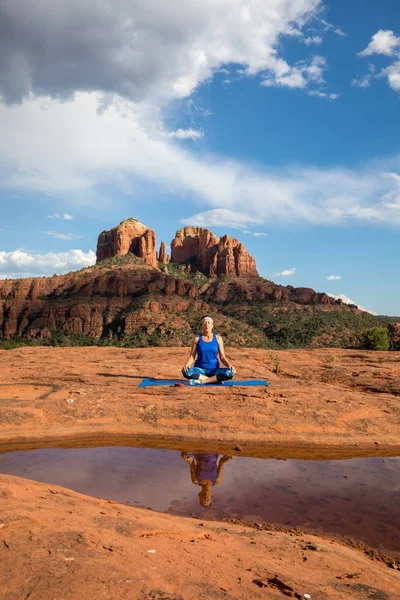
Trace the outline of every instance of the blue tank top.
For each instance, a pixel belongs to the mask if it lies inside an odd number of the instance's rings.
[[[213,486],[215,486],[218,475],[218,454],[206,453],[199,453],[194,455],[197,462],[195,471],[196,475],[199,485],[201,485],[201,481],[207,480],[211,480]]]
[[[219,367],[218,357],[219,347],[218,341],[216,336],[217,335],[213,334],[213,339],[209,342],[205,342],[200,334],[199,339],[197,345],[197,358],[195,362],[194,366],[207,369],[215,369]]]

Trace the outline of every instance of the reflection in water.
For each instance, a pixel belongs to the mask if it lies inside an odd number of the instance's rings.
[[[212,487],[221,483],[223,476],[224,466],[226,462],[233,459],[233,456],[223,455],[218,462],[219,454],[207,453],[191,453],[182,452],[180,457],[189,464],[192,483],[196,485],[200,485],[203,489],[198,493],[200,503],[203,507],[207,507],[211,506],[213,496],[212,491]]]
[[[77,449],[46,449],[0,454],[0,472],[63,486],[84,494],[185,516],[190,515],[205,518],[242,518],[260,523],[265,522],[301,527],[353,537],[373,546],[400,553],[400,458],[375,458],[319,461],[262,459],[243,457],[236,457],[223,472],[227,457],[216,454],[190,453],[186,457],[194,459],[189,475],[187,465],[177,451],[147,448],[117,447]],[[204,501],[199,504],[193,483],[212,482],[205,486]],[[223,483],[213,495],[212,504],[207,506],[215,484],[223,478]]]

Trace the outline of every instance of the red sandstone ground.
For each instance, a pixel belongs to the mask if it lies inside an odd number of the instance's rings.
[[[161,445],[184,448],[211,442],[232,453],[300,457],[338,457],[400,454],[400,352],[380,353],[339,350],[326,350],[273,352],[251,349],[229,349],[228,354],[238,369],[238,378],[265,377],[270,381],[270,388],[137,388],[142,377],[178,377],[188,349],[46,348],[25,348],[0,352],[0,450],[77,441],[83,444],[114,443],[141,444],[148,438]],[[243,525],[200,521],[149,512],[90,498],[59,488],[7,476],[0,476],[0,598],[5,600],[80,599],[91,598],[161,600],[277,598],[291,597],[319,599],[398,600],[400,596],[399,563],[387,561],[334,541],[294,531],[262,531]]]
[[[121,349],[117,348],[24,348],[0,352],[1,383],[0,388],[1,415],[0,448],[18,442],[70,439],[125,437],[127,442],[143,437],[177,441],[184,447],[186,442],[214,442],[233,449],[238,444],[245,450],[253,446],[264,446],[267,452],[278,446],[293,448],[292,456],[308,452],[325,456],[362,456],[400,453],[400,352],[369,352],[342,350],[302,350],[270,352],[256,349],[229,349],[228,354],[238,369],[238,378],[267,378],[271,387],[251,388],[137,388],[142,377],[177,378],[189,351],[184,348]]]
[[[400,573],[379,560],[373,560],[360,550],[347,547],[335,541],[293,531],[289,532],[259,530],[242,525],[190,519],[154,513],[80,495],[56,486],[41,484],[7,476],[0,478],[2,509],[0,524],[0,599],[5,600],[74,600],[106,598],[110,600],[162,600],[267,599],[280,600],[286,597],[305,598],[307,593],[314,600],[350,599],[399,600]]]

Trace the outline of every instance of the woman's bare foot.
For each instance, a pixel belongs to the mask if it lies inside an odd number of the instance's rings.
[[[194,386],[198,385],[202,385],[203,383],[203,382],[200,378],[198,379],[192,379],[188,381],[190,381],[190,385]]]
[[[211,382],[215,380],[215,377],[208,377],[200,373],[198,379],[192,379],[191,381],[191,385],[201,385]]]

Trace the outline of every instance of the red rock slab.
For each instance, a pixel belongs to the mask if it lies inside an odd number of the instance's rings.
[[[377,553],[374,561],[362,550],[343,545],[338,542],[293,530],[289,531],[259,530],[240,524],[197,520],[137,509],[85,496],[57,487],[8,476],[0,476],[0,490],[2,505],[0,524],[0,599],[5,600],[37,600],[50,599],[77,600],[88,598],[163,600],[194,600],[215,598],[242,599],[280,599],[286,597],[325,600],[357,600],[366,599],[399,600],[400,574],[397,562],[390,568]]]
[[[4,451],[10,444],[66,440],[92,440],[93,444],[120,443],[135,444],[137,439],[149,439],[164,445],[217,444],[234,454],[236,446],[242,446],[243,454],[259,455],[262,448],[265,456],[283,456],[295,458],[342,458],[354,456],[398,455],[400,451],[400,352],[366,352],[343,350],[298,350],[273,352],[256,349],[229,348],[226,353],[236,366],[239,378],[266,378],[271,386],[256,388],[191,388],[185,387],[137,388],[143,377],[178,378],[188,353],[187,348],[70,348],[26,347],[10,351],[0,351],[0,405],[1,411],[0,448]]]

